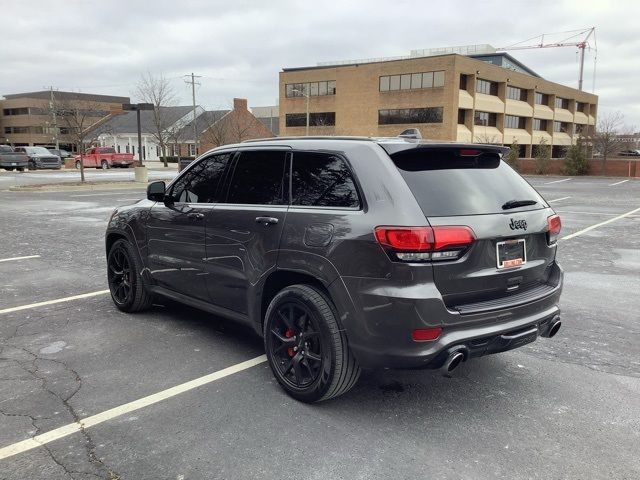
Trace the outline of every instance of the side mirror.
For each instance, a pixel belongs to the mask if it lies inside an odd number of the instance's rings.
[[[147,188],[147,199],[152,201],[159,202],[163,202],[165,198],[166,186],[164,181],[157,181],[149,184]]]

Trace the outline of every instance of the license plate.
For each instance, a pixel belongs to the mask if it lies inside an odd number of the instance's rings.
[[[515,239],[499,242],[496,244],[497,264],[497,269],[511,268],[520,266],[526,264],[526,244],[524,239]]]

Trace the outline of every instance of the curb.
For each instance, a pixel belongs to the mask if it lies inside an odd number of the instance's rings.
[[[7,189],[12,192],[21,192],[25,193],[32,192],[56,192],[79,191],[106,190],[139,189],[146,189],[148,183],[142,183],[131,181],[126,182],[120,182],[114,183],[100,182],[86,183],[81,185],[73,184],[69,185],[64,183],[52,184],[27,185],[13,186]],[[153,181],[170,181],[170,179],[159,179]]]

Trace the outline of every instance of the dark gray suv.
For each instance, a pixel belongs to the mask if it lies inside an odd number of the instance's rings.
[[[214,149],[201,156],[167,186],[162,181],[148,185],[147,199],[113,212],[106,235],[109,287],[117,308],[131,313],[148,307],[158,295],[245,323],[262,335],[269,364],[282,387],[293,397],[308,402],[330,399],[351,389],[363,368],[441,368],[446,375],[470,358],[512,349],[534,341],[538,336],[551,337],[560,329],[559,306],[563,274],[555,259],[560,220],[544,199],[501,159],[505,148],[488,145],[425,142],[420,140],[324,137],[303,137],[253,141]]]

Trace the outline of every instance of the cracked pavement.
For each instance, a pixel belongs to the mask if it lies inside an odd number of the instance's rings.
[[[297,403],[282,393],[265,364],[0,461],[0,479],[240,479],[300,476],[311,479],[341,478],[570,479],[640,479],[640,320],[640,215],[633,215],[560,244],[559,256],[566,273],[562,302],[563,328],[553,340],[543,339],[517,350],[468,362],[452,380],[428,371],[366,371],[353,391],[337,400],[314,406]],[[129,316],[115,310],[107,294],[94,297],[0,315],[0,448],[262,354],[261,340],[240,326],[193,309],[161,302],[148,312]],[[0,192],[0,223],[4,248],[2,258],[39,253],[39,258],[0,264],[0,309],[105,289],[103,234],[111,208],[141,196],[141,191],[118,190],[93,197],[72,197],[73,192]],[[611,179],[585,178],[544,186],[554,178],[531,178],[546,199],[572,197],[552,205],[562,215],[564,236],[640,206],[640,182],[634,181],[610,188]]]

